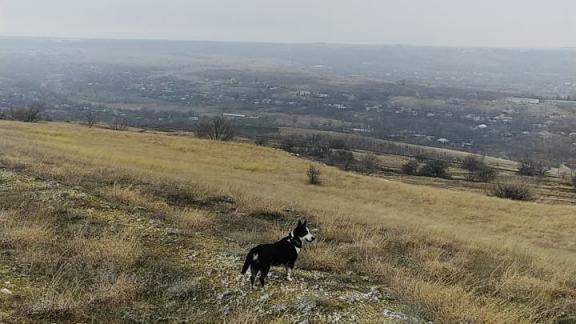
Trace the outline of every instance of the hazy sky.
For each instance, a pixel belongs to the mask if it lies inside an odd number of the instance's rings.
[[[576,0],[286,0],[0,0],[0,36],[38,36],[61,37],[171,39],[283,42],[315,42],[473,46],[512,47],[576,47]]]

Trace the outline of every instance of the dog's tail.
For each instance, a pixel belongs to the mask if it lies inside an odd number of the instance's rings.
[[[243,275],[246,273],[249,267],[253,260],[254,251],[253,253],[252,249],[248,254],[246,258],[245,262],[242,268],[241,273]]]

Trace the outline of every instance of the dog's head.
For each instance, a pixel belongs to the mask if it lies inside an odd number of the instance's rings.
[[[305,240],[308,242],[313,242],[315,239],[314,235],[312,234],[307,226],[307,220],[303,221],[302,223],[299,219],[297,227],[293,230],[293,235],[297,237],[301,240]]]

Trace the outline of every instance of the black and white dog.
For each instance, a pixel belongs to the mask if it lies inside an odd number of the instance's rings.
[[[256,276],[260,273],[259,281],[264,288],[266,278],[271,266],[285,266],[287,273],[287,279],[292,282],[291,272],[294,267],[296,260],[301,249],[303,240],[308,242],[312,242],[316,239],[311,233],[307,226],[307,221],[302,222],[298,221],[297,227],[286,237],[276,243],[259,245],[251,249],[248,254],[241,272],[244,276],[249,267],[251,271],[250,281],[253,287]]]

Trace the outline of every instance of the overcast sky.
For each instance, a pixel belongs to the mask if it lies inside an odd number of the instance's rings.
[[[228,41],[296,42],[314,42],[469,46],[510,47],[576,47],[576,0],[286,0],[0,0],[0,36],[26,36],[205,40]]]

